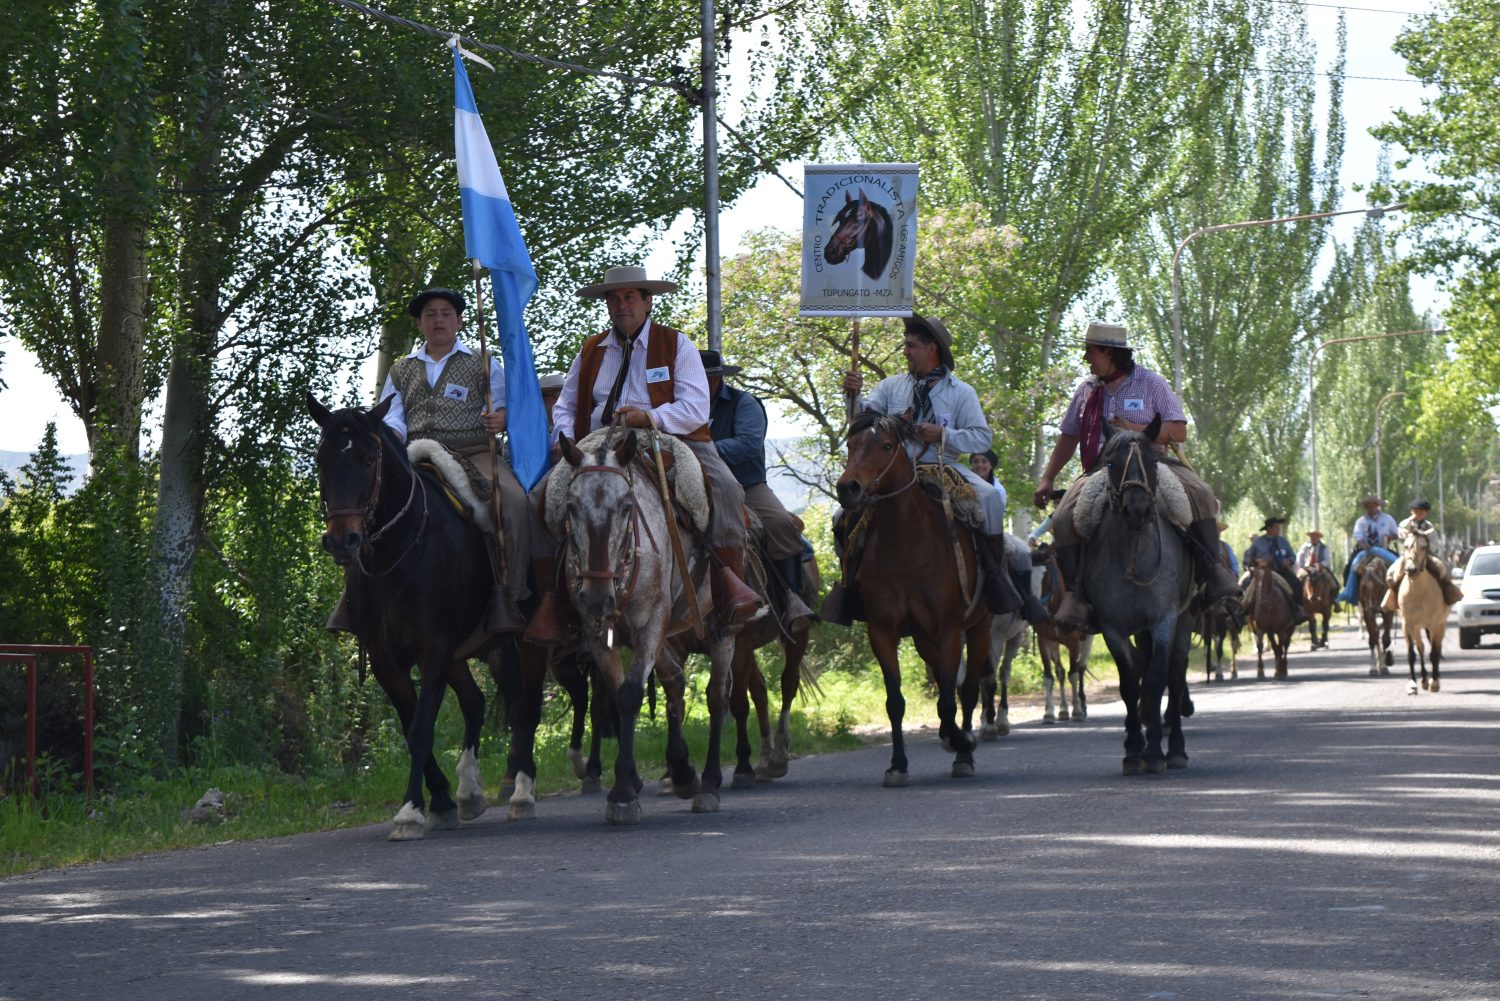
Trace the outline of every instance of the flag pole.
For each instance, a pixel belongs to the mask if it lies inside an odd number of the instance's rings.
[[[497,611],[503,612],[502,621],[493,625],[503,625],[507,631],[518,631],[525,623],[506,584],[508,580],[508,566],[505,535],[499,504],[498,470],[499,466],[498,443],[495,435],[486,432],[489,453],[491,486],[489,504],[496,543],[496,586],[503,595],[503,600]],[[490,376],[490,357],[487,346],[482,279],[483,267],[478,259],[470,259],[475,295],[476,321],[480,351],[485,412],[493,412],[494,408]]]
[[[852,319],[851,371],[858,371],[860,362],[860,350],[861,318],[857,316]],[[854,411],[857,403],[858,394],[850,392],[846,397],[846,421],[851,422],[856,415]]]

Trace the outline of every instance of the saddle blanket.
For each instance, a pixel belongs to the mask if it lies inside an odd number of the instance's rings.
[[[709,501],[706,482],[701,465],[689,446],[671,435],[661,434],[659,438],[665,461],[668,485],[677,504],[687,515],[692,525],[700,532],[706,532],[709,519]],[[558,538],[563,536],[567,495],[575,470],[567,461],[558,461],[545,480],[545,520],[549,530]],[[650,429],[632,429],[637,438],[637,461],[648,465],[651,484],[656,485],[658,480],[650,437],[657,433]],[[591,455],[605,445],[611,429],[600,428],[577,442],[577,447],[586,455],[586,462],[591,461]]]
[[[948,494],[956,520],[972,530],[983,532],[985,524],[983,510],[973,487],[955,467],[950,464],[925,463],[916,465],[916,478],[922,489],[940,499],[944,493]]]
[[[1240,583],[1244,591],[1242,602],[1243,608],[1250,609],[1254,605],[1259,596],[1259,586],[1253,579],[1253,573],[1247,572],[1240,577]],[[1286,580],[1276,573],[1269,575],[1275,587],[1279,590],[1290,600],[1297,601],[1297,596]]]
[[[1105,470],[1101,469],[1085,477],[1073,507],[1074,529],[1081,540],[1087,541],[1106,515],[1109,505],[1109,478]],[[1185,531],[1192,522],[1191,509],[1186,492],[1172,467],[1163,461],[1156,464],[1157,480],[1156,499],[1171,524]]]
[[[489,501],[494,486],[489,477],[485,476],[472,461],[432,439],[419,439],[407,443],[408,456],[413,465],[428,465],[435,471],[441,483],[463,513],[484,531],[493,534],[494,530]]]

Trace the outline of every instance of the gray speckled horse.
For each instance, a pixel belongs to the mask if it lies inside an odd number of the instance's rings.
[[[1186,543],[1157,499],[1158,465],[1153,444],[1162,423],[1158,414],[1143,433],[1118,431],[1106,425],[1098,475],[1108,476],[1108,506],[1084,546],[1081,575],[1101,632],[1117,666],[1126,713],[1123,769],[1126,775],[1186,767],[1188,761],[1180,718],[1188,713],[1186,676],[1191,620],[1185,613],[1193,591],[1191,561]],[[1165,725],[1170,729],[1168,754],[1163,755],[1161,744],[1164,722],[1160,703],[1164,692],[1168,697]]]

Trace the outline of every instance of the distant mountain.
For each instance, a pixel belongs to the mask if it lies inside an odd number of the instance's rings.
[[[777,457],[785,450],[789,459],[792,446],[796,444],[797,439],[787,438],[783,439],[768,439],[766,444],[767,480],[769,486],[790,512],[799,513],[811,502],[825,499],[823,495],[799,480],[792,472],[785,468],[777,468],[783,461]],[[814,464],[799,462],[795,466],[805,480],[814,478],[818,471]]]
[[[0,468],[14,481],[19,481],[21,468],[31,461],[31,452],[0,451]],[[73,476],[68,488],[68,493],[76,492],[81,486],[88,469],[88,454],[78,454],[64,457]]]

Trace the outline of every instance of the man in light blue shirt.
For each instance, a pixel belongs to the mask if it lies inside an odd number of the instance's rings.
[[[1336,601],[1351,604],[1357,601],[1356,577],[1358,568],[1369,554],[1379,555],[1392,565],[1397,561],[1397,556],[1388,546],[1397,538],[1399,529],[1395,519],[1381,509],[1384,503],[1383,499],[1370,495],[1360,500],[1366,512],[1357,519],[1353,529],[1354,549],[1345,568],[1345,583],[1343,589],[1336,597]]]

